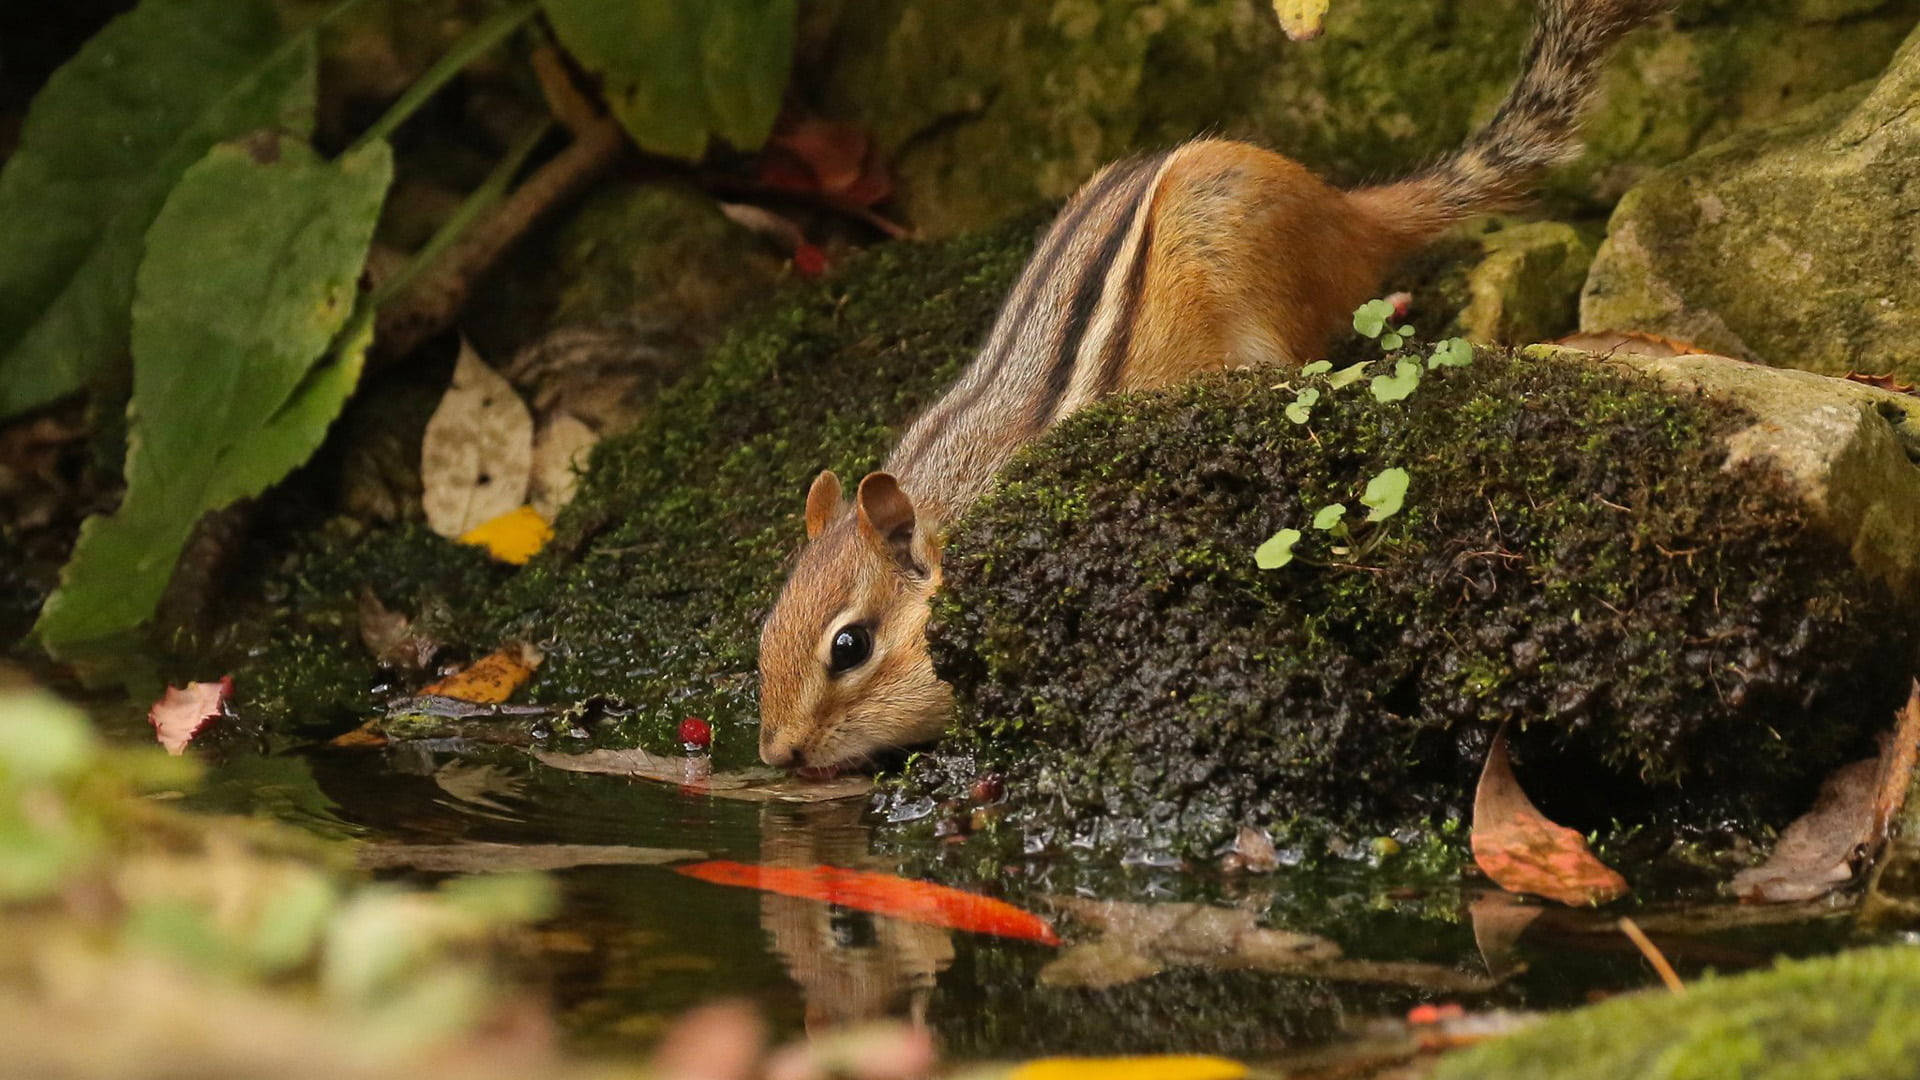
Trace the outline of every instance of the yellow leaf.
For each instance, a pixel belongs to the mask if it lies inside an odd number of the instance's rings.
[[[422,688],[419,694],[450,697],[474,703],[489,704],[505,702],[519,686],[525,682],[539,665],[542,658],[538,651],[524,644],[510,644],[474,662],[465,669]]]
[[[1317,37],[1322,32],[1324,18],[1328,10],[1330,0],[1273,0],[1274,8],[1282,29],[1292,41],[1303,41]]]
[[[530,506],[522,507],[498,516],[475,527],[459,537],[457,542],[485,547],[495,559],[515,565],[522,565],[541,550],[553,534],[549,522]]]
[[[1204,1055],[1147,1055],[1119,1057],[1056,1057],[1039,1059],[1019,1065],[1009,1075],[1009,1080],[1238,1080],[1248,1075],[1248,1066],[1230,1059]]]

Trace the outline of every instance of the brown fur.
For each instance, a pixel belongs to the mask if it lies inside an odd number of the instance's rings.
[[[979,356],[946,395],[909,428],[881,471],[863,478],[852,507],[841,502],[838,478],[823,472],[809,492],[805,516],[809,540],[764,628],[761,643],[762,758],[771,764],[830,769],[863,763],[875,752],[937,737],[950,707],[950,690],[934,674],[923,641],[929,601],[939,584],[939,542],[944,529],[983,493],[1000,465],[1062,417],[1109,393],[1163,387],[1205,371],[1264,364],[1296,366],[1315,356],[1396,261],[1460,219],[1515,204],[1546,168],[1572,153],[1578,115],[1592,91],[1601,58],[1620,35],[1664,8],[1667,0],[1543,0],[1523,71],[1495,118],[1454,155],[1402,182],[1348,192],[1331,187],[1290,158],[1243,143],[1207,139],[1103,169],[1070,200],[1021,275]],[[871,659],[837,675],[829,669],[833,636],[854,623],[872,634]]]

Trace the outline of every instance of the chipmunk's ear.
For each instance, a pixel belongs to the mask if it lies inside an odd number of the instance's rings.
[[[924,544],[916,542],[916,515],[912,504],[891,473],[873,471],[861,480],[856,497],[857,519],[860,532],[867,541],[902,568],[920,576],[925,576],[927,568],[924,558]]]
[[[835,473],[830,470],[824,470],[815,478],[808,492],[805,510],[805,526],[808,539],[813,539],[842,509],[842,486]]]

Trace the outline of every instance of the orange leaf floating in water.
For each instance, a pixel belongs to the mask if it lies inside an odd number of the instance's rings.
[[[1522,790],[1510,767],[1504,732],[1493,740],[1476,792],[1471,841],[1475,861],[1497,885],[1511,892],[1526,892],[1574,906],[1606,903],[1629,892],[1624,878],[1595,858],[1578,832],[1545,819]]]
[[[1248,1066],[1230,1059],[1207,1055],[1143,1055],[1112,1057],[1058,1057],[1037,1059],[1017,1066],[1008,1074],[1008,1080],[1239,1080],[1249,1074]]]
[[[783,895],[816,900],[858,910],[965,931],[1036,941],[1053,946],[1061,943],[1049,924],[1038,916],[998,900],[936,884],[875,872],[827,866],[793,867],[764,866],[728,861],[711,861],[676,867],[678,873],[714,884],[752,888]]]
[[[205,727],[222,714],[225,703],[231,694],[233,685],[232,676],[224,676],[215,682],[189,682],[185,688],[167,687],[164,696],[150,708],[148,719],[155,732],[156,740],[172,755],[182,755],[186,747]]]
[[[422,688],[419,696],[435,695],[480,704],[494,704],[505,702],[519,686],[529,678],[542,659],[538,651],[526,645],[508,645],[476,661],[465,669]]]

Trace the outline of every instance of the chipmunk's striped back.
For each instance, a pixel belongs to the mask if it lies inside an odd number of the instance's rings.
[[[1111,392],[1159,387],[1207,370],[1263,364],[1295,365],[1311,357],[1377,287],[1392,263],[1461,218],[1515,204],[1546,168],[1572,152],[1576,121],[1612,42],[1665,6],[1666,0],[1542,0],[1524,71],[1493,120],[1457,153],[1398,183],[1346,192],[1331,187],[1286,157],[1243,143],[1207,139],[1107,167],[1069,202],[1015,285],[979,355],[950,391],[910,427],[882,470],[864,477],[850,505],[833,473],[821,473],[808,495],[806,518],[809,540],[761,635],[762,757],[771,764],[833,769],[862,759],[875,749],[931,739],[943,724],[950,696],[925,654],[924,628],[938,575],[941,532],[983,493],[1002,464],[1060,419]]]

